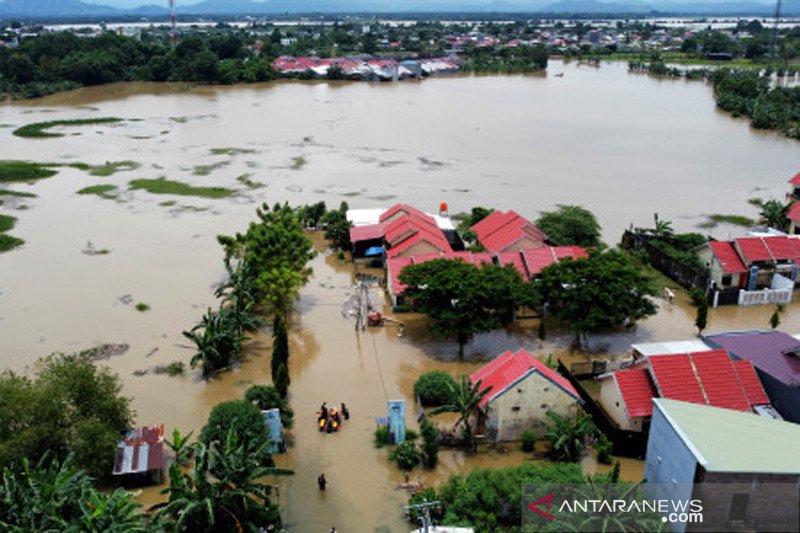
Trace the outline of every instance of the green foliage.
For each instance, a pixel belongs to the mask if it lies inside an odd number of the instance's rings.
[[[472,208],[468,215],[460,215],[463,217],[457,226],[457,230],[464,240],[475,242],[475,236],[470,229],[473,226],[491,214],[495,210],[492,208],[488,208],[480,206],[477,206]]]
[[[23,458],[4,468],[0,485],[0,529],[4,531],[20,532],[27,531],[85,531],[89,532],[122,531],[133,533],[144,532],[161,529],[159,521],[153,521],[139,510],[140,506],[132,495],[120,488],[108,493],[100,492],[92,486],[91,478],[68,457],[62,462],[47,454],[36,461],[31,461],[27,458]]]
[[[656,295],[650,279],[640,273],[639,269],[623,254],[614,250],[603,253],[590,252],[588,259],[563,260],[544,269],[541,278],[534,286],[539,301],[546,305],[551,317],[570,327],[579,338],[583,334],[619,326],[655,314],[657,309],[648,297]]]
[[[389,441],[389,430],[388,426],[380,426],[374,431],[374,435],[373,442],[376,448],[381,448],[387,445]]]
[[[714,227],[720,223],[725,223],[745,227],[749,227],[754,225],[755,221],[748,217],[740,215],[718,214],[712,214],[708,216],[710,227]]]
[[[697,309],[695,324],[698,329],[698,334],[701,334],[703,330],[707,327],[708,317],[708,301],[705,292],[700,289],[696,288],[691,290],[689,294],[693,304]]]
[[[158,517],[168,522],[171,530],[199,532],[280,530],[281,522],[278,508],[271,500],[271,485],[263,481],[264,476],[293,475],[292,471],[265,466],[261,458],[265,454],[267,443],[254,450],[247,449],[235,428],[230,428],[221,440],[216,440],[210,444],[199,442],[190,446],[193,463],[189,471],[182,471],[176,462],[170,466],[170,486],[162,492],[169,495],[168,502],[155,505]]]
[[[69,120],[60,120],[34,123],[23,126],[13,131],[14,136],[29,138],[42,138],[63,137],[64,133],[54,133],[48,130],[55,127],[76,127],[92,125],[109,124],[121,122],[124,119],[113,117]]]
[[[407,286],[405,296],[415,309],[425,314],[435,321],[430,331],[442,337],[455,337],[459,345],[459,354],[463,355],[464,345],[477,333],[487,332],[512,322],[515,308],[533,303],[532,285],[523,280],[512,266],[485,265],[481,268],[459,260],[437,259],[424,263],[405,267],[400,274],[400,281]]]
[[[100,185],[95,185],[83,188],[77,191],[77,194],[82,195],[96,195],[102,198],[108,199],[112,199],[117,198],[115,194],[110,193],[118,188],[112,184],[102,184]]]
[[[49,165],[25,161],[11,160],[4,160],[0,162],[0,182],[27,182],[52,177],[58,173],[50,167],[54,165]]]
[[[65,460],[70,453],[78,467],[87,470],[92,476],[105,477],[111,472],[117,443],[131,425],[133,417],[129,399],[120,396],[121,387],[118,377],[104,367],[96,367],[88,354],[72,355],[52,355],[37,362],[33,377],[21,376],[9,371],[0,374],[0,465],[7,465],[25,458],[37,460],[49,452],[57,460]]]
[[[164,441],[166,445],[170,448],[175,455],[175,460],[179,465],[184,466],[188,463],[191,458],[194,449],[189,444],[193,431],[191,431],[185,435],[181,435],[180,430],[174,427],[172,435],[172,440],[165,438]]]
[[[420,432],[422,439],[421,447],[422,461],[426,468],[435,468],[438,461],[439,439],[438,431],[433,423],[429,421],[427,417],[423,417],[420,426]]]
[[[167,194],[187,196],[194,196],[213,199],[225,198],[235,193],[235,191],[224,187],[207,187],[203,186],[199,187],[176,181],[168,180],[164,177],[153,179],[140,179],[132,180],[129,184],[130,190],[144,190],[153,194]]]
[[[780,309],[776,309],[770,317],[769,322],[771,329],[775,329],[779,326],[781,322],[780,315]]]
[[[762,203],[761,208],[760,215],[763,222],[770,227],[783,231],[787,229],[788,223],[786,215],[791,204],[784,204],[777,200],[772,199]]]
[[[455,424],[463,426],[463,441],[466,450],[470,453],[475,451],[473,428],[473,420],[485,415],[480,405],[484,397],[491,391],[491,387],[482,388],[482,384],[480,380],[473,385],[467,376],[462,376],[460,385],[448,384],[449,393],[451,397],[451,402],[432,409],[429,414],[433,416],[443,413],[455,413],[460,416]]]
[[[333,246],[343,250],[347,250],[351,248],[350,235],[350,229],[351,225],[346,216],[348,208],[347,204],[343,203],[339,210],[329,210],[321,219],[325,227],[325,239],[329,241]]]
[[[22,198],[35,198],[38,196],[33,193],[21,191],[17,191],[2,189],[0,192],[0,197],[5,196],[17,197]],[[2,168],[2,164],[0,161],[0,168]]]
[[[247,389],[245,393],[245,400],[256,405],[261,411],[276,408],[280,410],[280,416],[282,425],[287,428],[293,427],[293,412],[287,400],[281,396],[277,389],[273,386],[267,385],[254,385]]]
[[[0,252],[8,251],[19,246],[23,245],[25,241],[21,239],[8,235],[0,233]]]
[[[435,522],[451,525],[470,525],[477,531],[500,531],[519,526],[522,520],[522,491],[524,485],[532,484],[581,483],[585,481],[579,465],[575,464],[554,464],[527,462],[522,465],[497,469],[474,468],[468,475],[454,475],[437,490],[430,488],[416,494],[410,499],[409,504],[422,503],[423,499],[430,501],[440,501],[441,505],[431,513]]]
[[[390,460],[396,462],[399,468],[403,470],[411,470],[421,462],[422,455],[413,441],[407,440],[396,446],[389,455]]]
[[[657,230],[654,230],[653,237],[648,241],[651,246],[659,250],[676,262],[688,268],[696,270],[704,270],[706,269],[693,250],[697,247],[707,242],[707,237],[697,233],[672,234],[658,235]]]
[[[592,213],[581,206],[571,205],[558,205],[556,211],[543,212],[536,222],[537,227],[547,234],[550,242],[558,246],[576,245],[584,247],[597,247],[601,245],[600,236],[600,226]]]
[[[595,446],[597,453],[597,457],[599,462],[605,464],[611,464],[613,459],[611,455],[613,450],[613,442],[603,433],[601,433]]]
[[[273,346],[271,364],[271,370],[272,378],[277,390],[282,398],[286,398],[288,386],[288,361],[289,355],[288,334],[285,319],[282,313],[277,313],[274,318],[273,325]]]
[[[149,310],[150,310],[150,306],[146,303],[142,302],[140,302],[135,305],[135,309],[140,312],[145,312]]]
[[[550,455],[557,461],[578,462],[583,456],[587,439],[596,433],[596,429],[590,417],[582,413],[570,419],[561,416],[554,412],[550,411],[546,415],[553,421],[546,424],[545,438],[551,441]]]
[[[173,362],[163,365],[156,366],[153,370],[154,373],[159,374],[166,374],[170,376],[175,376],[184,374],[185,368],[185,364],[181,361],[173,361]]]
[[[0,214],[0,233],[5,232],[11,230],[15,226],[16,218],[8,215],[4,215]]]
[[[421,375],[414,385],[414,394],[424,406],[437,406],[449,403],[452,399],[450,395],[450,389],[456,385],[451,375],[444,371],[439,370],[427,372]]]
[[[529,453],[535,451],[535,445],[537,437],[535,432],[530,430],[522,431],[521,438],[521,447],[523,452]]]
[[[89,171],[89,174],[93,176],[107,177],[121,171],[128,171],[137,169],[140,165],[136,161],[124,160],[126,161],[108,162],[102,165],[92,166]]]
[[[241,352],[242,344],[246,337],[241,334],[239,324],[236,320],[234,312],[222,306],[218,312],[213,312],[209,307],[201,322],[188,331],[183,331],[183,335],[195,345],[196,351],[190,362],[192,369],[200,363],[203,367],[203,375],[207,376],[230,365],[233,358]]]
[[[210,413],[208,419],[199,436],[198,441],[209,447],[214,446],[224,447],[230,431],[237,436],[238,443],[248,453],[257,454],[262,464],[269,465],[272,461],[264,446],[269,444],[270,440],[269,433],[260,410],[256,405],[244,400],[231,400],[216,405]]]

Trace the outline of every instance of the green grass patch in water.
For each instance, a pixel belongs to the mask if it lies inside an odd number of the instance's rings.
[[[300,169],[307,164],[307,160],[302,156],[293,157],[290,167],[293,170],[298,170]]]
[[[0,233],[5,232],[11,230],[15,226],[16,218],[8,215],[4,215],[0,214]]]
[[[236,181],[242,184],[251,189],[256,189],[266,187],[266,184],[259,182],[253,181],[249,178],[253,175],[248,173],[249,174],[244,174],[237,177]]]
[[[0,190],[0,196],[7,196],[25,198],[35,198],[38,196],[34,193],[2,189],[4,190]]]
[[[223,161],[215,163],[206,165],[198,165],[194,167],[193,171],[194,175],[201,176],[206,176],[210,174],[214,171],[230,164],[230,161]]]
[[[711,228],[721,223],[725,223],[745,227],[750,227],[755,225],[755,221],[748,217],[739,215],[712,214],[708,216],[708,221],[699,226],[703,228]]]
[[[25,241],[21,239],[8,235],[0,233],[0,252],[5,252],[22,245]]]
[[[10,160],[2,160],[0,163],[0,182],[27,182],[52,177],[58,172],[48,167],[56,166],[42,163],[34,163],[26,161]]]
[[[214,199],[227,198],[236,192],[234,190],[221,187],[197,187],[181,182],[168,180],[164,177],[153,179],[139,179],[129,182],[130,189],[135,190],[141,189],[154,194],[167,194],[187,196],[195,196]]]
[[[89,169],[89,174],[93,176],[107,177],[121,171],[129,171],[137,169],[141,166],[136,161],[125,160],[127,161],[107,162],[103,165],[91,166]]]
[[[214,155],[229,155],[229,156],[241,154],[251,154],[255,153],[255,149],[250,149],[231,147],[222,147],[218,148],[211,148],[210,152]]]
[[[117,189],[116,185],[108,184],[102,184],[100,185],[95,185],[87,187],[77,191],[77,194],[82,195],[96,195],[103,198],[108,199],[116,199],[116,194],[111,193]]]
[[[41,122],[34,123],[23,126],[13,131],[14,136],[29,138],[44,138],[63,137],[64,133],[53,133],[48,130],[54,127],[76,127],[90,125],[108,124],[121,122],[124,119],[113,117],[105,117],[101,118],[84,119],[70,120],[61,120]]]

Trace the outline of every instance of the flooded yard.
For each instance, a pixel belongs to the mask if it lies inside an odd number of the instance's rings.
[[[265,331],[251,340],[240,367],[206,383],[195,370],[177,378],[152,373],[153,367],[192,356],[180,331],[191,328],[214,302],[213,287],[223,279],[222,252],[215,236],[244,230],[261,202],[299,204],[325,200],[329,206],[379,207],[402,201],[430,211],[446,200],[453,214],[480,205],[516,210],[532,219],[559,203],[582,204],[597,214],[606,241],[613,244],[628,225],[650,226],[655,211],[678,231],[691,231],[711,213],[757,214],[748,197],[783,198],[786,180],[798,171],[800,147],[796,141],[750,130],[747,123],[716,111],[708,85],[629,75],[624,65],[582,66],[551,61],[550,76],[455,77],[400,84],[277,83],[263,86],[192,88],[152,84],[97,87],[0,108],[0,159],[89,164],[100,172],[61,166],[56,176],[33,183],[4,184],[0,187],[37,194],[35,198],[4,196],[0,211],[18,218],[12,233],[27,243],[0,257],[0,367],[20,370],[47,353],[76,351],[102,343],[126,343],[130,351],[105,362],[122,377],[125,395],[132,396],[138,422],[199,431],[215,403],[241,397],[251,384],[268,383],[271,338]],[[459,362],[456,344],[429,337],[422,318],[403,314],[404,337],[392,326],[355,333],[353,322],[342,318],[341,308],[353,289],[353,265],[326,252],[318,235],[314,238],[320,254],[312,263],[314,274],[290,317],[290,400],[295,411],[293,444],[278,465],[295,469],[297,475],[279,482],[285,522],[291,531],[409,530],[402,518],[403,476],[371,442],[376,418],[385,414],[388,399],[405,399],[413,422],[413,383],[422,372],[441,368],[455,375],[468,374],[504,350],[522,348],[576,362],[587,357],[573,347],[571,335],[553,332],[543,344],[536,338],[536,320],[524,320],[505,330],[475,337]],[[618,355],[628,352],[630,343],[687,339],[695,335],[693,308],[682,294],[674,305],[659,302],[660,312],[626,333],[589,336],[589,353]],[[514,445],[473,456],[443,449],[437,470],[411,473],[430,486],[475,466],[510,466],[531,459]],[[766,328],[773,307],[712,309],[707,331]],[[13,129],[36,121],[120,116],[123,122],[62,129],[64,137],[31,139],[12,136]],[[336,435],[316,430],[315,413],[321,403],[347,403],[353,416]],[[133,189],[129,182],[162,178],[195,188],[226,188],[236,192],[226,197],[164,192],[159,185]],[[792,303],[782,316],[782,330],[800,332],[800,313]],[[622,474],[627,480],[641,477],[641,461],[623,461]],[[738,227],[721,225],[711,231],[719,238],[739,235]],[[105,184],[106,195],[76,193],[84,188]],[[159,487],[144,491],[143,503],[158,501]],[[605,468],[588,456],[583,464],[586,473]],[[324,471],[329,490],[319,494],[315,478]]]

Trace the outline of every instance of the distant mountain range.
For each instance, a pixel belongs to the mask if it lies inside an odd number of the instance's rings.
[[[191,3],[178,1],[178,14],[183,15],[257,15],[299,13],[337,13],[356,12],[360,13],[425,12],[454,13],[495,12],[641,14],[751,15],[768,16],[774,14],[775,2],[748,0],[737,1],[711,0],[693,2],[686,0],[557,0],[410,0],[406,1],[380,0],[207,0]],[[97,0],[93,3],[76,0],[1,0],[0,5],[0,17],[66,18],[95,17],[164,17],[169,13],[166,0],[157,4],[132,6],[136,0],[128,0],[130,4],[123,4],[124,0],[114,0],[116,7]],[[800,0],[784,0],[781,11],[784,16],[800,16]]]

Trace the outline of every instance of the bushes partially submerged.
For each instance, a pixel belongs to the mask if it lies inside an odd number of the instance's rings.
[[[456,385],[455,381],[447,372],[438,370],[423,373],[414,385],[414,394],[424,406],[438,406],[450,403],[452,396],[450,392]]]

